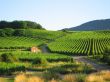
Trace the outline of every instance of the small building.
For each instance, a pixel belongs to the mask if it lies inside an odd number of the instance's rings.
[[[32,47],[31,50],[31,52],[38,53],[42,51],[40,49],[36,47]]]

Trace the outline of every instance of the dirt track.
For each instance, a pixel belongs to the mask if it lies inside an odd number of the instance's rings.
[[[100,64],[94,61],[88,59],[82,56],[76,56],[74,57],[73,57],[76,61],[83,62],[87,64],[89,64],[93,66],[97,71],[106,70],[110,70],[110,66],[109,66],[105,64]]]

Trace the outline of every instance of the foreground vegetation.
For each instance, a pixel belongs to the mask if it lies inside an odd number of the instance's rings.
[[[67,74],[62,77],[62,78],[57,76],[56,75],[57,79],[53,78],[52,79],[44,77],[46,76],[46,74],[42,75],[43,76],[34,75],[23,73],[18,74],[13,80],[11,78],[10,81],[9,80],[9,79],[0,78],[0,82],[8,82],[6,81],[10,82],[108,82],[110,81],[110,76],[109,78],[110,74],[110,71],[100,71],[102,72],[98,72],[87,75],[85,74]],[[49,76],[50,76],[52,75],[47,75]]]
[[[29,70],[45,72],[46,71],[53,73],[63,74],[74,73],[89,73],[93,71],[95,71],[93,67],[92,66],[81,63],[78,63],[74,61],[74,59],[68,56],[59,54],[40,54],[39,52],[39,54],[28,52],[26,52],[22,51],[24,52],[20,52],[16,53],[18,52],[6,53],[1,53],[0,58],[1,63],[0,64],[1,68],[0,66],[0,74],[3,75],[7,75],[15,73],[13,72],[22,71],[27,71]]]

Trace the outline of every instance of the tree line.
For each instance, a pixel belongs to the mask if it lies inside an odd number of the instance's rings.
[[[29,21],[14,21],[10,22],[6,21],[0,21],[0,29],[8,28],[19,29],[26,29],[30,28],[35,29],[44,29],[41,25],[35,22]]]
[[[3,28],[5,29],[0,29],[0,37],[4,37],[13,36],[33,36],[34,33],[33,32],[31,29],[19,29],[7,28]]]

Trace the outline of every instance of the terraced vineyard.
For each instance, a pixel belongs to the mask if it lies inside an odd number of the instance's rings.
[[[56,40],[56,41],[49,44],[48,45],[48,49],[49,47],[50,51],[55,52],[71,54],[84,55],[98,55],[103,53],[106,48],[106,47],[110,45],[110,31],[85,31],[81,32],[73,32],[72,34],[68,35]]]
[[[21,60],[26,61],[31,61],[36,59],[37,58],[45,58],[49,61],[70,61],[72,58],[70,56],[58,54],[57,53],[51,54],[52,53],[48,54],[50,53],[44,54],[45,53],[40,53],[36,54],[38,53],[33,53],[29,51],[8,51],[8,53],[10,53],[14,54],[15,57]],[[0,52],[0,57],[2,53],[3,53],[5,52]]]
[[[34,46],[38,46],[44,43],[45,43],[50,40],[55,40],[55,39],[66,35],[67,33],[66,32],[58,31],[54,31],[40,30],[36,29],[38,30],[32,29],[13,29],[13,31],[12,35],[8,36],[10,35],[7,35],[7,33],[4,33],[5,36],[1,36],[0,34],[0,49],[4,49],[5,47],[5,49],[10,48],[21,48],[19,49],[24,48],[28,48]],[[1,35],[2,33],[4,30],[5,29],[0,29],[1,30],[0,33]]]
[[[32,69],[36,70],[35,69],[41,70],[44,68],[38,68],[37,66],[45,65],[48,66],[47,64],[55,62],[65,62],[64,64],[67,62],[72,62],[73,60],[74,59],[69,56],[60,54],[46,54],[40,53],[36,54],[38,53],[34,53],[27,51],[11,51],[9,52],[4,54],[4,52],[0,52],[0,75],[5,75],[12,74],[14,72],[20,71],[24,71],[29,69],[34,70]],[[4,61],[5,56],[6,58]],[[46,71],[46,68],[45,69]]]
[[[11,74],[12,72],[21,71],[25,70],[25,66],[21,63],[10,63],[0,62],[0,75],[5,74],[3,75],[7,74]]]
[[[14,34],[16,37],[16,35],[20,36],[18,35],[22,36],[31,37],[43,39],[50,40],[55,40],[55,39],[63,36],[67,34],[66,32],[60,31],[50,31],[44,30],[40,30],[36,29],[38,30],[32,29],[20,29],[18,30],[18,29],[13,31],[16,31],[14,33],[16,33],[16,34]],[[20,31],[20,34],[18,34],[17,33],[18,32],[19,33]]]
[[[28,35],[28,31],[30,31],[32,35],[30,36],[34,36],[42,39],[46,39],[53,40],[62,36],[66,35],[66,33],[61,31],[53,31],[39,30],[30,29],[26,30],[26,31]]]
[[[0,49],[5,49],[9,48],[7,49],[14,48],[12,49],[20,48],[18,49],[24,48],[28,48],[33,46],[37,46],[43,43],[43,41],[39,39],[35,38],[25,37],[0,37]]]

